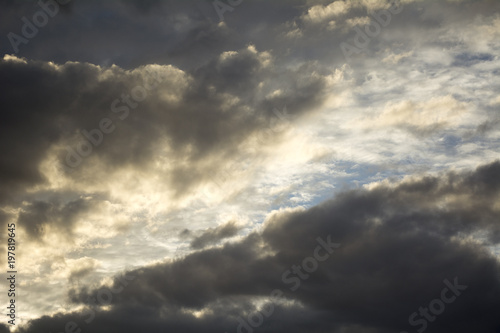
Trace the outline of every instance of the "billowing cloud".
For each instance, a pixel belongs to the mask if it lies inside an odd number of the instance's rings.
[[[499,124],[500,2],[492,0],[429,1],[425,0],[298,0],[88,1],[42,0],[34,3],[10,1],[0,5],[0,30],[5,42],[0,47],[0,76],[2,111],[0,134],[0,228],[15,224],[19,299],[18,320],[10,331],[26,332],[75,330],[108,331],[231,331],[350,332],[471,331],[497,332],[499,231],[498,225]],[[7,247],[0,247],[0,265],[7,264]]]
[[[235,331],[241,317],[247,322],[253,312],[264,312],[254,301],[272,302],[273,313],[258,329],[273,331],[277,319],[283,327],[293,332],[300,332],[304,324],[310,332],[330,331],[338,332],[355,327],[357,332],[396,332],[420,327],[425,324],[408,323],[408,317],[442,295],[441,291],[448,285],[447,297],[456,296],[437,321],[427,320],[429,333],[449,329],[464,333],[472,329],[494,332],[499,329],[496,313],[500,307],[499,298],[500,288],[498,260],[482,246],[489,244],[498,244],[500,240],[497,218],[500,208],[497,203],[500,196],[500,162],[495,162],[466,173],[450,173],[409,179],[398,183],[375,184],[369,189],[348,191],[340,194],[334,199],[307,210],[278,211],[270,215],[262,231],[250,234],[243,240],[195,253],[176,261],[128,272],[133,279],[122,289],[123,278],[117,279],[109,288],[123,291],[114,294],[110,310],[95,308],[96,319],[87,325],[95,332],[106,332],[111,322],[116,329],[131,331],[143,327],[152,330],[177,328],[186,332],[193,332],[203,324],[208,332],[220,330]],[[73,320],[84,327],[88,311],[63,316],[45,317],[32,322],[22,332],[57,329],[66,320]],[[73,301],[83,303],[101,289],[72,291]],[[273,290],[280,290],[283,294],[278,302],[271,297]],[[477,234],[491,235],[478,241],[469,237]],[[449,283],[462,286],[450,291]],[[120,315],[127,319],[114,322]]]

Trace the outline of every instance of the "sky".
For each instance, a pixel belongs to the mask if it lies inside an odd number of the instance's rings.
[[[28,1],[4,0],[0,2],[0,106],[0,264],[2,268],[0,333],[165,332],[253,333],[296,332],[321,333],[500,332],[500,2],[495,0],[143,0],[50,0]],[[15,281],[10,279],[8,239],[15,233]],[[14,281],[15,297],[7,294]]]

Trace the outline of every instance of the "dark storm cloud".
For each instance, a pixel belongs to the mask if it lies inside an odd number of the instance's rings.
[[[154,0],[142,1],[87,1],[73,0],[67,4],[60,6],[60,13],[56,14],[28,43],[19,45],[19,55],[27,58],[63,63],[68,60],[110,65],[114,63],[125,68],[131,68],[150,63],[172,64],[189,69],[198,67],[217,54],[227,50],[239,49],[250,43],[260,43],[267,49],[272,49],[272,32],[282,24],[301,14],[305,7],[305,2],[301,0],[287,1],[244,1],[230,12],[224,14],[225,25],[220,25],[220,19],[211,0],[174,1],[158,1]],[[25,17],[32,21],[33,14],[40,10],[40,6],[34,2],[17,2],[4,7],[0,14],[0,34],[5,37],[10,32],[20,35],[23,22],[20,18]],[[14,54],[14,49],[6,37],[0,48],[1,54]],[[56,44],[57,48],[49,47]]]
[[[75,129],[75,122],[82,126],[90,126],[91,123],[86,120],[89,115],[99,111],[93,103],[99,104],[95,97],[90,100],[82,101],[89,93],[89,88],[96,84],[96,68],[91,66],[80,66],[76,64],[67,64],[62,72],[45,63],[34,62],[27,64],[10,61],[0,61],[1,78],[0,82],[3,92],[0,99],[4,109],[0,137],[2,144],[0,150],[1,155],[0,164],[2,187],[0,194],[0,201],[13,196],[21,187],[42,183],[44,179],[38,167],[50,146]],[[109,82],[103,84],[100,88],[112,92],[111,87],[119,85],[118,81],[113,85]],[[82,102],[81,109],[71,107],[75,103]]]
[[[352,44],[356,33],[352,25],[345,23],[352,19],[368,17],[375,21],[367,12],[367,8],[358,1],[347,2],[358,4],[345,13],[331,18],[335,23],[336,29],[328,29],[329,19],[315,24],[304,19],[311,5],[318,4],[325,6],[331,1],[316,1],[294,0],[269,1],[257,0],[243,1],[231,11],[224,12],[224,24],[220,24],[220,20],[211,0],[176,1],[84,1],[74,0],[65,5],[60,5],[62,14],[55,15],[29,43],[20,45],[19,55],[32,59],[58,62],[77,61],[105,65],[115,64],[128,69],[151,63],[172,64],[184,69],[198,68],[223,51],[240,49],[253,42],[258,49],[273,50],[288,62],[317,60],[328,66],[341,65],[346,62],[357,68],[364,68],[368,59],[378,52],[387,48],[397,49],[399,44],[406,48],[409,35],[416,42],[436,44],[440,41],[427,41],[430,32],[440,28],[442,19],[448,23],[466,20],[472,14],[487,15],[500,8],[497,1],[480,1],[456,3],[451,7],[447,3],[430,1],[405,4],[402,12],[392,16],[390,23],[359,53],[347,60],[340,48],[342,41]],[[0,34],[6,36],[10,32],[21,34],[22,16],[29,18],[40,9],[36,2],[28,3],[18,2],[5,7],[1,12]],[[1,54],[13,54],[13,48],[6,38],[0,49]],[[458,56],[457,60],[468,63],[485,59]],[[301,33],[294,37],[288,33],[297,29]],[[423,32],[415,35],[416,29]]]
[[[231,237],[237,234],[239,229],[234,221],[232,221],[215,228],[211,228],[205,231],[199,236],[198,236],[191,241],[191,247],[196,249],[200,249],[205,247],[216,243],[225,238]]]
[[[104,312],[96,310],[94,319],[89,323],[85,323],[85,319],[89,319],[89,313],[83,315],[76,313],[64,316],[49,317],[45,316],[39,319],[36,324],[31,326],[27,331],[22,329],[23,332],[33,332],[38,329],[43,331],[58,330],[63,331],[66,324],[72,322],[76,323],[80,329],[92,330],[99,333],[112,331],[136,332],[141,330],[163,332],[173,332],[177,331],[188,332],[207,332],[214,333],[225,332],[229,330],[234,331],[237,324],[233,317],[239,313],[252,311],[256,308],[244,300],[236,299],[218,302],[212,305],[213,314],[199,319],[192,315],[177,308],[165,307],[158,311],[150,309],[139,308],[133,305],[119,305],[114,311]],[[275,330],[291,332],[304,332],[299,330],[320,327],[326,328],[330,326],[324,322],[325,314],[318,311],[305,310],[299,307],[292,306],[290,307],[276,306],[274,319],[280,323],[273,326]],[[261,332],[269,332],[269,329],[262,329]]]
[[[287,82],[286,95],[275,103],[293,105],[292,112],[301,113],[324,98],[326,83],[322,77],[308,78],[309,72],[302,69],[278,72],[270,65],[265,65],[266,54],[245,47],[227,58],[218,58],[191,74],[170,66],[151,66],[141,67],[131,72],[116,67],[104,68],[88,64],[68,63],[60,66],[34,61],[3,60],[0,64],[2,94],[0,101],[4,108],[4,118],[1,124],[0,179],[3,183],[0,200],[12,199],[18,190],[26,186],[43,183],[44,179],[39,167],[50,148],[57,144],[65,146],[60,156],[61,164],[67,163],[67,149],[77,151],[82,144],[84,130],[102,143],[92,148],[92,154],[76,164],[71,177],[79,178],[91,159],[103,159],[109,168],[140,166],[146,168],[158,153],[156,146],[160,139],[168,139],[176,148],[173,154],[193,162],[188,166],[174,164],[174,169],[166,178],[180,194],[187,192],[191,187],[206,179],[213,170],[198,167],[195,161],[217,155],[225,159],[235,154],[239,144],[251,135],[265,129],[273,107],[279,107],[263,96],[256,98],[260,83],[265,80],[273,89],[273,74]],[[157,86],[146,92],[146,97],[139,102],[126,102],[136,87],[143,88],[149,81]],[[114,132],[100,136],[96,132],[105,118],[111,122]],[[232,99],[238,100],[228,111],[222,106]],[[248,106],[253,112],[248,114]]]
[[[28,38],[28,42],[19,44],[17,54],[28,58],[62,63],[68,60],[110,65],[114,63],[123,67],[131,68],[150,63],[172,64],[177,62],[191,68],[196,64],[201,64],[205,60],[198,54],[191,53],[195,49],[190,40],[194,41],[198,35],[196,31],[203,29],[206,35],[211,35],[210,43],[200,43],[198,50],[205,52],[205,58],[221,52],[227,47],[242,47],[246,42],[239,42],[235,39],[217,38],[215,32],[218,22],[218,18],[211,2],[206,0],[182,1],[108,1],[104,3],[99,1],[85,1],[73,0],[67,4],[59,6],[59,11],[49,19],[45,25],[39,28],[35,36]],[[32,2],[18,2],[4,7],[1,14],[0,34],[5,37],[11,32],[22,37],[23,17],[33,23],[33,16],[42,9],[36,0]],[[0,48],[1,54],[13,54],[16,49],[6,37]],[[59,45],[56,49],[48,45]]]
[[[131,333],[139,327],[155,330],[177,329],[186,332],[196,332],[202,324],[207,332],[236,331],[238,316],[246,317],[256,309],[248,302],[252,296],[268,297],[273,289],[281,289],[287,299],[299,302],[294,305],[275,304],[275,311],[258,329],[263,332],[281,331],[298,332],[395,332],[416,330],[408,324],[408,317],[440,296],[446,280],[467,286],[436,320],[428,323],[427,332],[465,332],[476,331],[497,333],[500,329],[497,315],[500,310],[500,268],[497,260],[480,244],[466,241],[469,235],[482,232],[489,236],[485,244],[499,244],[498,201],[500,197],[500,162],[496,161],[470,172],[426,176],[390,185],[379,185],[369,190],[355,190],[341,193],[334,199],[305,211],[281,212],[272,215],[261,233],[252,233],[240,242],[191,254],[180,260],[130,272],[136,279],[113,297],[113,310],[99,312],[91,328],[93,332],[106,332],[112,328]],[[304,258],[312,256],[319,236],[326,241],[331,241],[343,244],[326,261],[318,262],[318,270],[301,280],[295,274],[283,275],[293,265],[301,265]],[[29,327],[24,327],[20,332],[37,332],[57,329],[70,319],[84,326],[85,312],[34,319]],[[70,294],[75,302],[84,303],[96,290],[73,290]],[[198,318],[184,310],[204,310],[204,314]],[[114,288],[119,288],[121,280],[116,280]]]

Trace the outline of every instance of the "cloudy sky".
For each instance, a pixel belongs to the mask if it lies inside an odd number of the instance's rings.
[[[500,2],[496,0],[272,0],[155,0],[115,1],[53,0],[27,1],[0,1],[0,84],[1,88],[0,155],[1,305],[8,307],[7,224],[16,224],[16,325],[3,313],[0,332],[36,333],[41,332],[195,332],[226,333],[281,332],[338,333],[461,332],[500,333]]]

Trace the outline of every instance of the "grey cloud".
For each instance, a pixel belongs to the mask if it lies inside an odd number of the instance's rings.
[[[25,229],[29,237],[33,240],[40,239],[45,232],[46,225],[50,225],[56,228],[60,232],[68,235],[72,235],[72,229],[78,218],[88,212],[97,208],[98,203],[94,201],[82,198],[67,202],[49,201],[34,201],[22,208],[17,221],[19,227]]]
[[[0,70],[2,74],[1,85],[4,92],[0,98],[4,107],[4,115],[0,140],[4,143],[1,148],[2,159],[0,163],[2,181],[4,186],[0,194],[0,200],[12,199],[20,188],[42,183],[44,179],[38,168],[40,163],[50,146],[75,129],[75,122],[85,127],[91,124],[85,120],[91,112],[96,112],[95,105],[89,105],[91,101],[84,102],[79,98],[88,94],[87,90],[95,81],[96,67],[87,66],[81,66],[74,64],[67,64],[64,71],[58,71],[48,64],[39,62],[32,62],[28,64],[3,60],[0,64]],[[80,101],[83,107],[78,111],[71,106]]]
[[[280,326],[294,332],[304,331],[319,332],[326,330],[340,332],[349,328],[356,332],[398,332],[411,329],[408,316],[440,295],[445,278],[451,281],[455,278],[469,288],[434,322],[429,323],[428,332],[480,330],[486,332],[496,332],[500,329],[496,314],[500,308],[499,262],[480,245],[465,241],[468,235],[483,231],[492,236],[484,244],[498,244],[497,202],[500,195],[500,161],[479,167],[476,171],[428,176],[391,185],[380,185],[370,190],[355,190],[341,193],[333,199],[305,211],[279,213],[270,218],[262,233],[252,233],[240,242],[191,254],[180,260],[130,272],[137,279],[120,293],[114,296],[114,308],[109,312],[100,313],[93,327],[94,332],[105,332],[118,316],[130,313],[138,324],[147,317],[150,327],[165,328],[176,327],[186,332],[194,332],[198,324],[207,324],[205,331],[236,330],[238,315],[245,316],[252,311],[244,303],[251,297],[266,297],[276,288],[283,291],[286,298],[297,301],[303,307],[299,317],[293,307],[276,306],[276,315],[266,320],[260,329],[265,332],[281,331]],[[317,270],[301,283],[297,291],[291,291],[292,281],[282,280],[282,273],[312,254],[319,236],[326,240],[331,234],[331,241],[343,244],[327,261],[320,262]],[[158,315],[160,308],[200,310],[207,311],[201,318],[186,321]],[[77,312],[70,316],[37,319],[21,331],[32,332],[41,327],[56,327],[65,319],[82,317]],[[71,296],[74,301],[83,303],[95,290],[73,290]]]
[[[8,327],[9,326],[3,325],[5,324],[0,324],[0,333],[9,333],[10,331]]]
[[[83,265],[84,266],[78,267],[72,271],[71,271],[70,275],[68,279],[71,282],[78,282],[85,277],[94,272],[98,265],[94,262],[88,262]]]
[[[179,237],[186,238],[184,237],[189,237],[191,235],[191,231],[189,229],[185,229],[183,230],[179,233]]]
[[[447,157],[463,152],[461,167],[479,139],[487,151],[475,159],[494,156],[497,109],[494,103],[496,44],[488,40],[495,32],[474,28],[491,25],[500,10],[499,1],[412,1],[357,55],[345,60],[339,43],[352,42],[356,32],[347,20],[370,16],[362,5],[334,18],[335,25],[308,23],[302,19],[313,4],[327,5],[333,1],[300,0],[288,1],[244,0],[220,23],[211,0],[187,1],[71,1],[18,54],[26,59],[0,60],[0,101],[4,111],[0,127],[0,227],[16,217],[11,212],[19,209],[19,227],[26,230],[31,242],[42,238],[44,225],[56,228],[64,235],[71,235],[75,224],[85,213],[99,213],[99,202],[108,199],[108,194],[88,193],[87,188],[98,188],[103,180],[130,171],[135,176],[150,175],[179,200],[218,176],[224,166],[242,158],[260,158],[243,150],[248,139],[263,133],[274,118],[273,110],[286,107],[293,119],[306,116],[333,95],[330,74],[347,62],[351,69],[342,106],[322,108],[325,113],[379,111],[390,101],[423,101],[444,93],[467,103],[476,111],[466,115],[478,122],[444,129],[431,122],[422,129],[403,120],[398,128],[424,139],[441,138],[443,144],[429,152],[443,165],[454,165]],[[330,200],[306,210],[275,212],[259,232],[252,232],[240,241],[209,249],[205,248],[237,233],[235,225],[227,224],[198,234],[194,226],[181,226],[178,245],[193,248],[199,250],[184,257],[131,271],[137,278],[120,293],[114,294],[110,310],[93,306],[97,317],[87,325],[88,311],[43,316],[20,328],[20,332],[63,332],[67,321],[75,321],[83,331],[103,332],[124,331],[235,332],[239,318],[256,311],[255,298],[268,297],[274,288],[282,289],[289,303],[275,304],[275,312],[258,330],[265,332],[393,333],[414,330],[408,323],[408,316],[440,295],[444,280],[456,277],[469,288],[428,327],[427,332],[500,332],[498,321],[500,292],[498,259],[488,251],[499,244],[500,162],[496,161],[469,172],[451,171],[437,175],[415,176],[403,182],[386,182],[363,190],[342,191]],[[67,148],[76,149],[83,138],[80,131],[97,129],[104,116],[116,126],[77,168],[65,168],[66,189],[42,190],[48,183],[42,165],[54,153],[63,166]],[[281,274],[314,253],[318,237],[328,237],[343,245],[293,292]],[[30,18],[39,7],[34,3],[6,1],[0,12],[0,33],[20,32],[23,16]],[[143,85],[154,70],[160,70],[162,80],[137,107],[111,112],[111,104],[132,90]],[[75,305],[84,304],[99,291],[90,285],[85,288],[73,287],[68,296]],[[124,247],[111,247],[109,251],[92,250],[103,261],[122,252]],[[72,271],[71,281],[84,280],[93,268]],[[168,160],[168,171],[155,169],[161,157]],[[4,37],[1,54],[12,54],[8,40]],[[136,264],[143,253],[136,252],[125,258]],[[393,63],[383,61],[404,54],[412,54]],[[145,214],[133,212],[140,222],[148,222]],[[280,133],[271,133],[270,143],[278,141]],[[246,193],[241,198],[261,206]],[[324,136],[339,136],[326,128]],[[466,33],[480,31],[473,39]],[[350,135],[340,123],[338,130]],[[368,180],[361,171],[361,182]]]
[[[217,27],[218,19],[211,2],[200,0],[186,2],[176,1],[111,1],[104,3],[96,1],[82,1],[74,0],[60,7],[60,13],[51,18],[27,44],[21,44],[19,54],[28,58],[63,63],[70,60],[106,65],[117,64],[123,67],[131,68],[150,63],[172,63],[172,60],[191,67],[194,60],[199,64],[202,58],[195,54],[188,56],[191,49],[176,55],[177,49],[192,37],[192,32],[203,27],[212,28]],[[2,11],[0,31],[4,37],[10,32],[21,35],[21,29],[23,25],[22,16],[31,20],[34,13],[40,10],[37,2],[29,3],[17,2]],[[219,44],[206,44],[200,49],[209,53],[215,48],[217,53],[223,50],[219,48],[228,45],[228,41],[219,38]],[[1,54],[13,54],[14,50],[8,41],[0,47]],[[59,44],[57,49],[47,46],[53,43]],[[186,56],[193,60],[185,63]],[[79,41],[77,44],[73,43],[75,39]]]
[[[262,53],[241,49],[227,61],[217,60],[190,74],[170,66],[162,68],[163,79],[159,86],[150,92],[145,100],[129,108],[122,99],[123,94],[129,94],[134,87],[143,85],[153,67],[141,67],[130,73],[117,67],[103,68],[87,64],[67,63],[58,67],[42,62],[4,60],[0,65],[4,93],[1,98],[6,109],[1,140],[9,143],[2,146],[2,156],[11,156],[0,161],[5,187],[0,199],[11,200],[16,189],[45,182],[38,168],[49,149],[58,144],[75,151],[84,139],[81,131],[94,132],[104,117],[110,119],[115,132],[103,135],[102,144],[94,147],[92,153],[70,176],[76,179],[80,178],[92,159],[104,160],[109,168],[119,168],[131,165],[146,168],[158,153],[156,148],[159,140],[168,139],[171,145],[176,147],[175,154],[192,162],[188,169],[183,165],[174,166],[171,174],[164,176],[181,195],[206,179],[218,166],[212,165],[212,170],[199,168],[195,162],[211,156],[220,156],[227,159],[236,154],[238,145],[250,135],[266,129],[266,122],[272,115],[273,103],[264,97],[254,100],[259,82],[270,79],[273,69],[262,68]],[[325,82],[321,79],[306,80],[310,69],[282,72],[279,78],[287,82],[306,81],[301,84],[292,84],[286,91],[286,96],[274,102],[292,105],[291,112],[303,113],[324,97]],[[229,110],[224,110],[223,105],[228,102],[228,97],[240,100]],[[173,94],[180,102],[173,102],[165,99],[163,94]],[[63,165],[69,153],[63,149],[60,158]],[[254,114],[249,114],[243,109],[249,106],[254,110]],[[113,101],[119,101],[115,106],[119,112],[113,112]]]
[[[215,228],[211,228],[205,231],[199,236],[198,236],[191,241],[191,247],[196,249],[200,249],[205,247],[208,245],[214,244],[225,238],[231,237],[237,234],[239,228],[233,220],[229,222]]]
[[[356,6],[346,14],[335,18],[338,28],[329,31],[327,24],[319,25],[305,24],[301,18],[312,5],[320,3],[326,5],[331,1],[266,1],[258,0],[244,1],[225,15],[225,25],[221,26],[212,2],[207,0],[183,1],[109,1],[105,3],[75,0],[70,3],[71,11],[66,15],[57,15],[48,24],[19,54],[29,58],[63,63],[68,60],[107,65],[114,63],[125,68],[132,68],[151,63],[172,64],[187,70],[198,68],[223,51],[240,49],[253,42],[259,49],[272,50],[291,63],[314,60],[322,61],[326,66],[341,65],[347,61],[339,47],[341,42],[352,42],[356,32],[346,24],[346,20],[368,16],[364,6]],[[389,25],[383,28],[380,35],[372,39],[362,54],[349,61],[354,68],[364,67],[367,59],[385,48],[395,48],[402,44],[408,46],[408,39],[431,46],[439,41],[428,40],[429,32],[441,28],[440,20],[452,23],[466,20],[471,13],[486,15],[498,10],[498,3],[494,1],[466,1],[453,4],[429,1],[405,3],[403,12],[393,16]],[[37,5],[15,5],[2,12],[1,34],[6,35],[10,30],[19,33],[22,23],[20,19],[23,15],[29,16],[38,9]],[[286,37],[287,33],[299,28],[302,36],[295,38]],[[0,50],[5,54],[13,53],[11,47],[7,42]],[[51,43],[58,43],[58,49],[48,47]],[[77,38],[78,44],[72,43]]]

